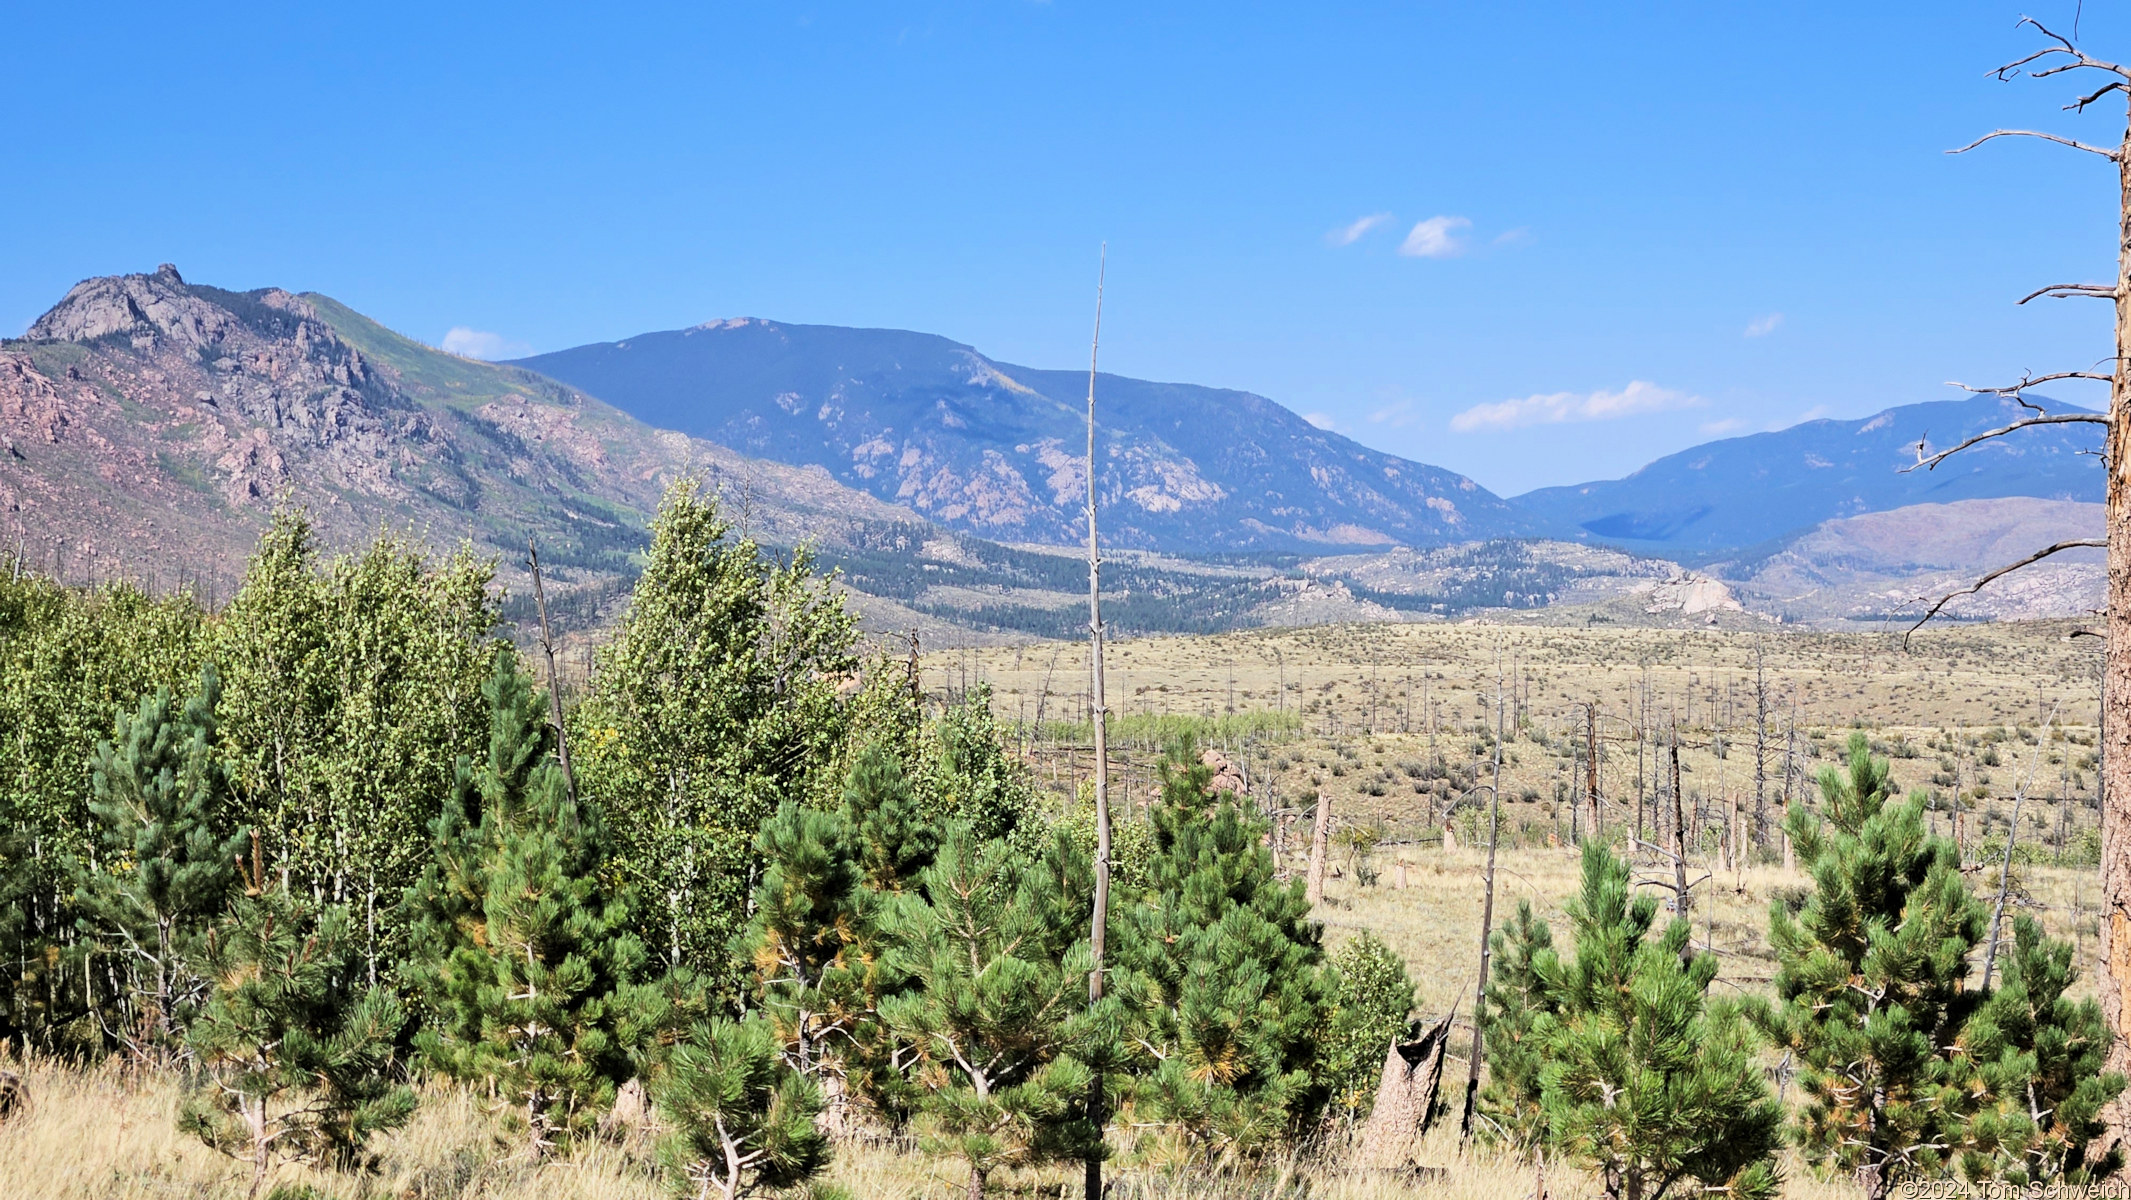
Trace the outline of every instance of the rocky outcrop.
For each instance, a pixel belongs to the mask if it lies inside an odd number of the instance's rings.
[[[168,263],[152,273],[87,279],[33,324],[24,339],[0,342],[0,455],[0,541],[67,578],[235,576],[266,518],[284,498],[305,506],[329,544],[355,544],[390,526],[447,547],[468,539],[498,557],[508,577],[534,535],[562,578],[622,573],[665,484],[687,469],[745,481],[753,531],[787,543],[835,527],[831,512],[892,520],[897,512],[807,472],[749,461],[719,447],[651,429],[600,403],[529,372],[454,358],[400,337],[325,298],[269,288],[240,293],[189,283]]]
[[[1691,572],[1683,572],[1648,588],[1645,612],[1653,614],[1676,612],[1685,615],[1711,614],[1721,611],[1742,611],[1742,607],[1729,588],[1721,581]]]

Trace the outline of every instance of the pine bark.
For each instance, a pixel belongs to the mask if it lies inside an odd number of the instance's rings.
[[[2119,151],[2119,255],[2115,302],[2116,367],[2113,373],[2105,461],[2108,473],[2106,497],[2108,597],[2103,691],[2106,696],[2131,696],[2131,369],[2131,250],[2131,116],[2127,116],[2126,132]],[[2109,1067],[2120,1071],[2131,1065],[2131,706],[2105,705],[2102,715],[2101,814],[2103,919],[2101,923],[2104,976],[2100,990],[2105,1017],[2115,1034]],[[2131,1105],[2118,1101],[2112,1124],[2117,1137],[2131,1140]]]

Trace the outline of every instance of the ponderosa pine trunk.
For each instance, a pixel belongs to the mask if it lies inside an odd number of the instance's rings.
[[[2131,110],[2127,110],[2126,130],[2117,155],[2119,178],[2119,252],[2115,299],[2115,356],[2106,443],[2107,603],[2104,696],[2131,697],[2131,369],[2131,268]],[[2105,705],[2102,713],[2101,814],[2104,978],[2100,990],[2105,1017],[2115,1035],[2109,1062],[2111,1070],[2131,1068],[2131,820],[2131,705]],[[2118,1138],[2131,1142],[2131,1103],[2117,1101],[2111,1126]]]

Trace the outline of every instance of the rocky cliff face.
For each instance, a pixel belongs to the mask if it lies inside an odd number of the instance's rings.
[[[79,284],[19,340],[0,342],[0,536],[31,561],[74,580],[109,576],[232,578],[273,507],[285,499],[307,507],[327,540],[349,545],[390,526],[440,546],[468,540],[513,568],[531,534],[564,577],[621,574],[663,486],[688,469],[743,486],[755,532],[787,542],[853,521],[907,520],[906,514],[837,487],[819,473],[754,462],[707,443],[651,429],[589,397],[527,372],[449,356],[397,336],[326,298],[266,289],[239,293],[188,283],[167,263],[152,274],[97,278]]]

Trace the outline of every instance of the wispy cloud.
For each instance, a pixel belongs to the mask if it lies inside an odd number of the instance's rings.
[[[1328,231],[1325,236],[1326,243],[1335,247],[1342,247],[1351,245],[1372,231],[1391,222],[1394,216],[1388,212],[1380,212],[1364,216],[1347,225]]]
[[[1373,424],[1386,425],[1393,428],[1402,428],[1411,423],[1416,415],[1414,401],[1401,399],[1387,404],[1369,413],[1366,419]]]
[[[1769,335],[1778,329],[1784,321],[1782,312],[1773,312],[1753,319],[1744,329],[1743,336],[1750,338],[1757,338]]]
[[[449,353],[465,357],[491,361],[530,356],[534,348],[526,343],[512,339],[500,334],[460,326],[449,329],[439,347]]]
[[[1728,435],[1748,427],[1748,421],[1737,417],[1728,417],[1704,423],[1699,426],[1699,432],[1706,436],[1719,437]]]
[[[1507,247],[1523,246],[1532,242],[1533,236],[1528,226],[1518,226],[1505,231],[1495,236],[1492,240],[1494,245]]]
[[[1600,390],[1587,393],[1563,392],[1478,404],[1451,417],[1450,427],[1457,432],[1503,431],[1549,424],[1602,421],[1700,406],[1705,402],[1701,397],[1661,387],[1648,381],[1636,380],[1617,391]]]
[[[1418,222],[1410,231],[1399,248],[1399,253],[1404,256],[1427,258],[1444,258],[1457,256],[1465,250],[1466,244],[1460,234],[1472,227],[1472,222],[1466,217],[1439,215]]]
[[[1336,421],[1331,415],[1319,412],[1301,413],[1303,419],[1316,428],[1327,431],[1336,431]]]

